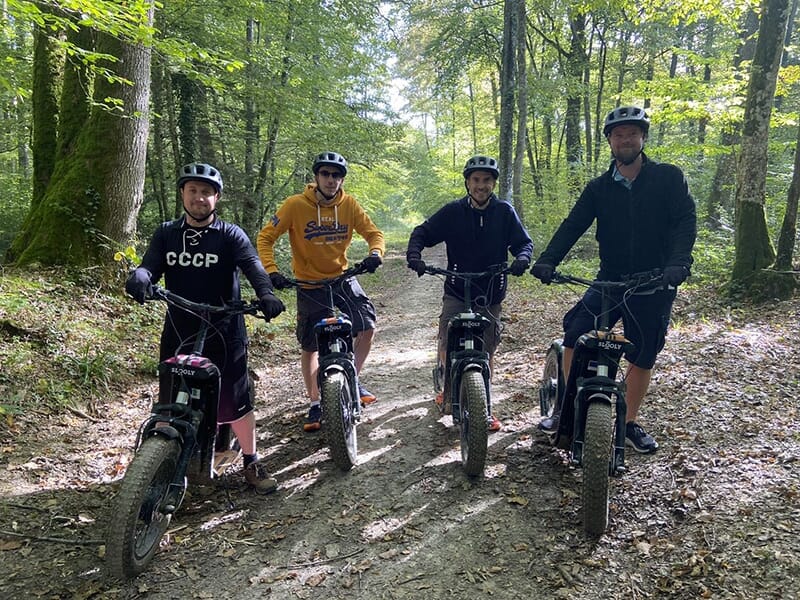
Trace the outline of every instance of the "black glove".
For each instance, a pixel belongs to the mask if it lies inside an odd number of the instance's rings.
[[[285,306],[283,302],[273,294],[269,293],[259,299],[259,308],[268,320],[271,320],[280,314],[285,310]]]
[[[511,274],[518,277],[523,275],[528,268],[530,264],[530,260],[526,258],[516,258],[511,264],[509,268]]]
[[[152,284],[149,271],[141,267],[134,270],[126,281],[125,288],[126,292],[134,299],[142,305],[146,298],[151,296],[152,288]]]
[[[531,269],[531,274],[545,284],[551,283],[555,267],[549,264],[536,262]]]
[[[419,259],[408,259],[407,264],[408,268],[414,271],[421,277],[425,272],[426,264],[423,260]]]
[[[668,266],[664,268],[663,276],[663,280],[665,284],[673,287],[677,287],[685,281],[689,275],[689,271],[687,267],[683,266]]]
[[[284,275],[279,272],[268,273],[273,286],[275,289],[280,290],[290,287],[290,283]]]
[[[361,264],[365,271],[373,274],[382,263],[382,259],[379,255],[375,254],[371,254],[363,260]]]

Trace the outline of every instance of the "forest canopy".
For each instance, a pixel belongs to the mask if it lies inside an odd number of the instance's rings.
[[[104,264],[115,251],[148,236],[157,223],[181,214],[174,182],[178,166],[193,161],[212,162],[224,174],[226,185],[221,211],[253,236],[279,203],[309,180],[311,157],[325,149],[341,152],[353,167],[346,184],[384,229],[401,231],[463,192],[462,166],[470,154],[496,155],[502,167],[498,195],[514,203],[540,248],[566,214],[584,183],[607,168],[610,156],[601,131],[604,115],[619,104],[645,107],[653,121],[645,152],[655,160],[677,164],[686,172],[710,246],[743,246],[753,225],[761,240],[741,260],[745,278],[773,264],[777,245],[779,269],[790,271],[796,238],[792,194],[798,127],[795,4],[772,2],[687,2],[591,3],[432,0],[409,2],[326,2],[291,0],[280,3],[186,3],[57,2],[42,4],[10,0],[3,15],[0,49],[6,67],[0,79],[2,112],[0,250],[8,264]],[[760,164],[756,174],[741,163]]]

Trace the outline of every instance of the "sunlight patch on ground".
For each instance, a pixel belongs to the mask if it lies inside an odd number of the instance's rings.
[[[244,510],[237,511],[220,515],[216,515],[200,525],[200,531],[208,531],[226,523],[241,519],[244,515]]]
[[[416,408],[411,408],[402,413],[393,415],[384,422],[388,423],[398,419],[415,419],[419,420],[427,416],[430,411],[430,409],[426,407],[418,407]]]
[[[379,440],[396,435],[399,432],[395,429],[391,428],[385,428],[381,426],[378,426],[369,432],[368,437],[371,440]]]
[[[287,480],[280,485],[280,489],[284,489],[290,491],[289,496],[306,489],[318,481],[320,474],[320,470],[316,465],[330,459],[328,448],[323,448],[314,453],[309,455],[302,459],[294,462],[279,470],[273,475],[280,475],[289,473],[297,470],[299,474]]]
[[[446,451],[424,464],[423,467],[433,467],[445,465],[452,463],[461,463],[461,454],[460,447],[453,448],[453,449]]]
[[[473,504],[458,505],[453,507],[453,515],[458,515],[453,518],[454,525],[460,526],[470,520],[477,518],[481,518],[484,513],[491,510],[493,506],[501,501],[501,497],[492,497]],[[398,557],[400,561],[405,562],[416,559],[419,555],[424,555],[426,547],[440,548],[446,535],[452,535],[455,529],[451,527],[444,533],[429,531],[421,540],[418,546],[412,552],[404,553],[404,556]],[[490,518],[485,518],[486,523],[492,522]]]
[[[504,463],[498,463],[494,464],[487,464],[484,470],[484,479],[491,479],[505,476],[507,471],[507,465]]]
[[[399,348],[395,350],[389,348],[381,350],[381,360],[390,363],[399,365],[408,364],[416,366],[422,363],[433,363],[434,354],[434,350],[417,350],[405,348]]]
[[[410,513],[404,518],[390,517],[392,518],[382,518],[369,524],[362,529],[362,538],[368,542],[376,542],[381,540],[391,533],[400,529],[412,522],[412,520],[426,510],[429,505],[425,503],[417,510]]]
[[[319,480],[321,472],[315,468],[313,470],[287,480],[279,486],[279,489],[287,490],[287,499],[309,488]]]
[[[368,452],[363,452],[359,451],[358,458],[358,465],[363,464],[369,462],[369,461],[389,452],[393,449],[398,446],[400,442],[398,441],[393,444]]]

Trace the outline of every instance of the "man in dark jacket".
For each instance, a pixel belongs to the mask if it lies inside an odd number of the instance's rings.
[[[652,162],[643,151],[650,125],[648,115],[639,107],[628,106],[615,108],[606,117],[604,131],[614,159],[608,170],[588,184],[574,206],[532,268],[531,273],[544,283],[550,283],[556,266],[595,220],[600,262],[597,280],[619,280],[624,275],[659,269],[663,271],[664,282],[673,288],[649,295],[633,296],[622,302],[621,297],[610,317],[612,325],[622,317],[626,336],[636,346],[632,355],[626,355],[629,365],[626,375],[627,389],[626,444],[641,453],[654,453],[659,444],[635,420],[648,387],[656,357],[663,347],[677,287],[689,276],[696,233],[695,205],[683,173],[676,166]],[[564,317],[564,361],[565,379],[568,374],[575,343],[580,335],[594,328],[594,318],[600,309],[600,293],[590,288],[583,297]],[[544,420],[540,427],[550,429],[557,427],[557,418]]]
[[[445,242],[449,270],[468,272],[483,272],[494,266],[507,263],[509,250],[515,258],[511,266],[511,273],[516,276],[523,275],[530,263],[533,247],[532,240],[511,204],[499,200],[493,192],[499,173],[495,158],[479,155],[468,159],[463,172],[467,195],[444,206],[412,231],[407,248],[407,266],[422,276],[426,266],[421,257],[422,249]],[[490,356],[490,369],[493,365],[494,353],[500,340],[501,326],[500,318],[501,304],[506,295],[507,279],[505,274],[472,281],[471,286],[472,309],[485,316],[492,324],[484,333],[485,347]],[[439,365],[443,365],[446,349],[447,325],[450,318],[464,309],[464,280],[448,277],[444,285],[443,305],[439,323]],[[498,431],[501,427],[500,421],[490,414],[489,431]],[[436,401],[441,406],[445,395],[439,394]]]
[[[272,292],[273,286],[250,240],[239,226],[217,219],[216,205],[223,188],[222,176],[214,166],[202,163],[193,163],[182,167],[178,182],[185,215],[176,220],[164,223],[156,230],[140,266],[133,272],[126,283],[126,292],[139,302],[143,303],[150,287],[164,276],[166,289],[192,301],[220,306],[240,299],[240,270],[246,276],[259,298],[262,311],[269,320],[281,313],[286,307]],[[246,482],[261,493],[269,493],[277,489],[277,483],[258,460],[256,449],[256,422],[252,404],[247,366],[247,337],[244,319],[242,315],[217,323],[210,331],[203,353],[221,369],[221,385],[218,409],[218,423],[229,423],[239,442],[244,458],[244,475]],[[190,351],[199,327],[199,317],[171,306],[168,310],[161,338],[160,359],[164,360],[179,351]]]

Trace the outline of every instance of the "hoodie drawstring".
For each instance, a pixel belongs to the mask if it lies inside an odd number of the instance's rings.
[[[338,216],[338,204],[334,204],[334,228],[337,232],[339,227]],[[321,211],[320,203],[318,201],[316,205],[317,207],[317,222],[320,227],[322,226]]]

